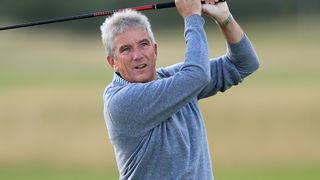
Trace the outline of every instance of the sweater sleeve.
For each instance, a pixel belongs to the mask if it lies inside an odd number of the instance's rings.
[[[220,91],[223,92],[230,88],[231,86],[236,85],[243,81],[243,79],[258,69],[259,65],[259,61],[255,51],[250,41],[245,34],[241,41],[235,44],[228,44],[228,50],[226,55],[219,57],[215,59],[211,59],[210,64],[211,81],[201,92],[198,97],[199,99],[208,97],[213,95]]]
[[[112,94],[106,104],[108,116],[116,129],[131,136],[140,136],[146,133],[150,130],[169,118],[174,113],[178,111],[183,106],[197,96],[203,88],[207,85],[210,80],[210,76],[209,69],[210,69],[208,51],[207,39],[203,28],[204,24],[204,21],[202,17],[198,15],[191,15],[185,19],[185,33],[186,47],[185,62],[180,66],[180,71],[169,77],[160,79],[147,83],[132,83],[125,86]]]

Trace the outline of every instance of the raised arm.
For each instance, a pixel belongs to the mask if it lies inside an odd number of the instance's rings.
[[[219,91],[223,92],[232,86],[242,82],[243,78],[249,75],[259,68],[259,63],[258,58],[254,49],[250,41],[243,31],[240,26],[232,16],[229,10],[228,6],[226,2],[220,3],[216,3],[217,0],[206,0],[206,4],[202,5],[203,12],[214,20],[219,26],[226,40],[228,48],[226,55],[217,58],[211,59],[210,64],[211,82],[207,86],[201,93],[198,98],[204,98],[213,95]]]

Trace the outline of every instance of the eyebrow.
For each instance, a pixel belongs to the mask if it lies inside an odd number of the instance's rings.
[[[131,47],[131,45],[125,44],[123,46],[122,44],[119,48],[119,50],[123,49],[124,48]]]
[[[149,39],[145,38],[141,40],[140,39],[139,43],[146,42],[151,43],[151,41]]]
[[[141,40],[137,43],[139,44],[145,42],[149,43],[150,45],[151,43],[151,41],[149,39],[145,38]],[[120,50],[127,47],[131,47],[132,46],[128,44],[124,44],[120,46],[119,49]]]

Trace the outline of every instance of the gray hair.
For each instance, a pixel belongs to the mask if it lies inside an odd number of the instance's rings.
[[[111,17],[106,18],[105,22],[101,25],[100,29],[102,34],[102,41],[106,51],[107,55],[114,56],[115,47],[114,44],[114,39],[118,34],[122,33],[129,28],[141,28],[145,29],[149,36],[152,44],[156,44],[155,40],[151,27],[150,23],[147,17],[144,15],[136,11],[128,9],[125,10],[120,12],[118,12],[114,13]]]

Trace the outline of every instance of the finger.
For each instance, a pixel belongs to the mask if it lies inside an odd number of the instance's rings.
[[[213,5],[216,4],[215,0],[210,0],[210,3],[208,3]]]
[[[204,4],[203,6],[202,4],[202,9],[205,14],[210,15],[211,13],[210,12],[214,11],[215,7],[211,4]]]
[[[215,0],[203,0],[205,1],[201,1],[204,2],[206,4],[215,4]]]

